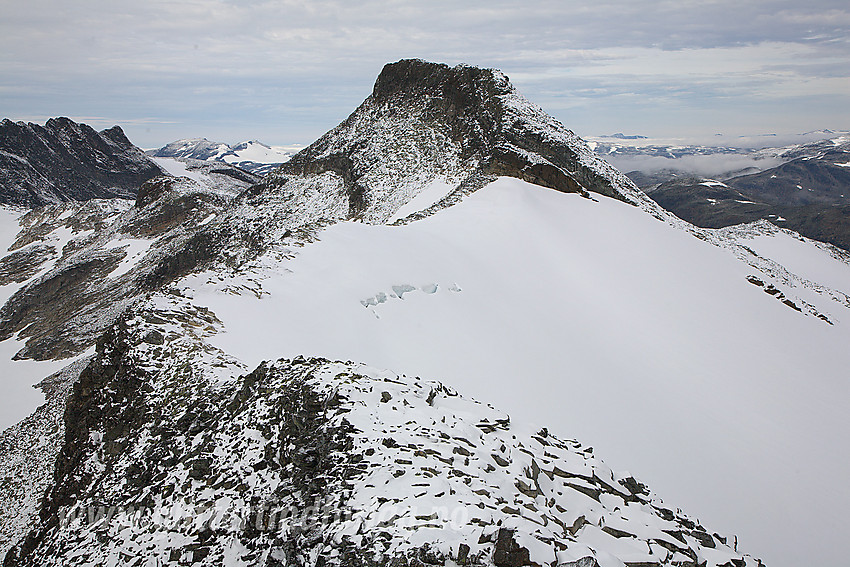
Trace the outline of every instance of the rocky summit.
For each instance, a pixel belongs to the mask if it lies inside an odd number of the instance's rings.
[[[285,163],[265,181],[269,188],[282,188],[292,176],[330,176],[344,200],[343,218],[358,218],[368,222],[387,222],[402,205],[438,179],[451,188],[429,207],[410,218],[419,218],[455,202],[499,176],[511,176],[564,192],[597,193],[628,201],[637,199],[632,183],[591,151],[578,136],[523,97],[500,71],[460,65],[455,67],[418,60],[405,60],[384,66],[371,95],[345,121]]]

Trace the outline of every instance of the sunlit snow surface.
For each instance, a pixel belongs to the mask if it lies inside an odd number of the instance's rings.
[[[106,244],[104,248],[109,249],[120,248],[124,249],[125,257],[114,270],[107,275],[107,278],[116,278],[128,272],[142,259],[149,249],[153,241],[146,239],[119,238],[111,241]]]
[[[423,190],[406,203],[399,208],[389,221],[389,223],[402,219],[412,214],[426,209],[452,192],[455,188],[455,184],[446,182],[446,181],[438,178],[423,188]]]
[[[843,511],[850,504],[847,402],[850,392],[846,369],[850,367],[850,308],[810,290],[797,290],[834,324],[793,310],[745,279],[758,272],[728,252],[659,221],[635,207],[602,197],[592,200],[559,193],[512,179],[500,179],[456,206],[404,227],[343,223],[329,227],[288,261],[261,259],[249,274],[224,280],[214,273],[190,277],[182,283],[198,304],[211,307],[227,329],[210,340],[252,367],[262,360],[305,354],[360,362],[441,381],[509,413],[515,420],[532,423],[596,446],[601,456],[616,466],[626,466],[668,501],[689,511],[717,529],[740,534],[742,548],[775,566],[829,562],[845,537]],[[788,270],[807,270],[792,238],[757,237],[752,244],[786,262]],[[850,294],[850,267],[832,258],[817,258],[814,277],[824,277],[823,284]]]

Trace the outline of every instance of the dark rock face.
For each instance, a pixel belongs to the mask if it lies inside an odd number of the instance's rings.
[[[563,564],[559,564],[558,567],[599,567],[599,565],[595,558],[590,556],[587,556],[575,561]],[[654,566],[657,564],[651,564]]]
[[[372,93],[357,110],[342,123],[280,167],[267,183],[272,189],[286,184],[287,176],[317,175],[331,172],[340,178],[348,200],[350,218],[384,221],[373,212],[378,203],[387,199],[381,188],[393,183],[397,188],[427,171],[432,177],[442,175],[455,180],[458,193],[475,191],[496,176],[511,176],[561,191],[585,194],[589,191],[629,201],[620,183],[632,185],[608,166],[610,173],[576,135],[522,97],[499,71],[459,65],[455,67],[418,60],[403,60],[385,66],[377,80]],[[384,173],[388,155],[399,160],[393,164],[393,176]]]
[[[21,250],[18,250],[0,259],[0,286],[6,285],[10,283],[21,283],[29,279],[39,271],[44,263],[54,258],[57,253],[54,247],[47,245],[34,245]]]
[[[4,119],[0,125],[0,203],[31,207],[66,201],[79,201],[97,198],[134,198],[139,185],[151,178],[162,174],[161,170],[127,139],[120,127],[116,126],[98,133],[87,125],[76,123],[67,118],[53,118],[43,126]]]

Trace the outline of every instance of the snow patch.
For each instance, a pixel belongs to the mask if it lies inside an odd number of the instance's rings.
[[[196,170],[189,169],[186,163],[173,158],[151,157],[153,161],[170,174],[176,177],[186,177],[195,181],[205,186],[210,184],[208,177]]]
[[[147,239],[119,239],[111,241],[104,245],[104,249],[124,248],[125,256],[118,266],[109,273],[106,277],[112,279],[117,278],[129,272],[145,255],[155,241]]]
[[[404,218],[412,214],[426,209],[439,201],[450,193],[455,189],[455,184],[450,183],[443,179],[435,179],[425,187],[409,201],[400,207],[390,219],[387,223],[391,223]]]

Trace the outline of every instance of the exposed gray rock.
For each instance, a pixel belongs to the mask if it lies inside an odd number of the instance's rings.
[[[530,561],[529,550],[517,544],[514,540],[514,530],[504,528],[500,528],[498,532],[493,554],[493,564],[497,567],[523,567],[527,566],[540,567],[539,565]]]

